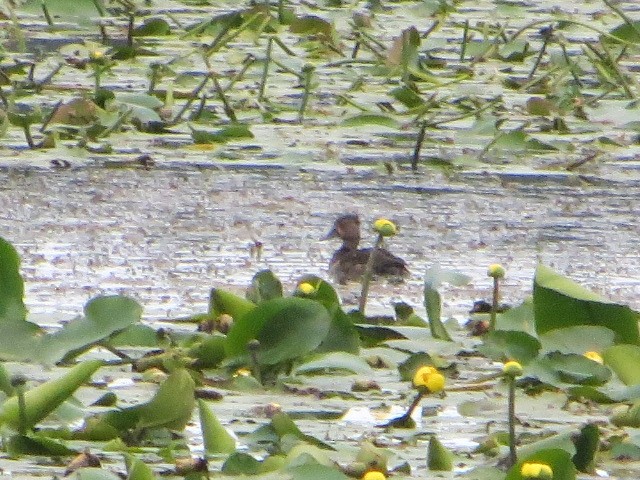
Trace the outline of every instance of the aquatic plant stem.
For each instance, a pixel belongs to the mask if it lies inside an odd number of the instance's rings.
[[[460,61],[464,61],[465,56],[468,42],[469,40],[469,21],[468,18],[465,22],[463,32],[463,36],[461,44],[462,44],[461,48],[460,57],[459,56]]]
[[[411,166],[413,172],[417,172],[420,157],[420,153],[422,146],[426,134],[427,122],[425,121],[420,122],[420,127],[417,138],[412,159]]]
[[[374,247],[371,252],[362,277],[362,287],[359,302],[358,310],[360,314],[365,315],[365,310],[370,283],[373,275],[373,270],[377,254],[383,243],[384,239],[383,235],[379,234]]]
[[[213,82],[214,88],[218,97],[223,105],[224,111],[228,118],[233,122],[237,122],[237,118],[234,111],[225,94],[219,82],[216,74],[210,72],[210,76]]]
[[[18,412],[19,418],[18,431],[20,435],[26,435],[28,429],[25,395],[25,390],[26,378],[21,375],[15,375],[11,380],[11,384],[14,388],[18,401]]]
[[[527,81],[530,81],[533,77],[539,66],[543,56],[546,51],[549,42],[552,37],[553,31],[553,25],[547,28],[549,29],[545,29],[544,40],[540,50],[536,58],[533,66],[527,78]]]
[[[300,108],[298,114],[298,123],[302,123],[304,119],[304,114],[307,107],[311,91],[313,74],[315,69],[314,65],[306,64],[302,70],[302,77],[303,86],[304,90]]]
[[[489,331],[494,331],[495,329],[496,319],[498,307],[499,297],[499,278],[494,276],[493,281],[493,286],[492,303],[490,317]]]
[[[517,463],[516,439],[515,436],[515,392],[516,380],[514,376],[507,376],[508,388],[508,419],[509,441],[509,450],[508,465],[509,467]]]
[[[257,381],[262,385],[262,376],[258,359],[258,352],[260,348],[260,342],[256,339],[249,341],[247,346],[249,351],[250,356],[251,370],[252,374]]]
[[[267,42],[267,45],[265,57],[263,70],[260,83],[259,92],[257,100],[260,101],[263,99],[271,60],[273,47],[273,37],[270,37]]]

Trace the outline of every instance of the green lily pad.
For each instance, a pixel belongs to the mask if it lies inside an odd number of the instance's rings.
[[[571,454],[564,450],[560,449],[544,449],[522,458],[513,466],[509,470],[504,480],[526,480],[521,473],[523,463],[539,463],[548,465],[553,470],[553,480],[576,480],[576,469],[571,460]]]
[[[614,332],[610,329],[605,327],[588,325],[577,326],[550,330],[539,336],[543,353],[555,351],[563,353],[572,353],[580,355],[590,351],[597,352],[602,352],[614,343]]]
[[[198,403],[201,429],[205,451],[207,454],[232,453],[236,451],[236,440],[223,426],[204,400],[199,399]]]
[[[15,249],[7,240],[0,238],[0,321],[13,320],[24,320],[26,315],[26,308],[23,301],[24,293],[24,283],[19,271],[20,263],[20,259]]]
[[[297,358],[312,351],[319,346],[328,333],[331,320],[325,307],[311,299],[294,298],[278,298],[264,302],[235,321],[227,337],[226,347],[228,356],[239,356],[247,353],[247,346],[250,340],[257,339],[260,343],[258,357],[260,364],[271,365]]]
[[[365,360],[358,356],[344,352],[331,352],[316,356],[311,359],[299,365],[294,369],[294,373],[305,373],[323,371],[349,371],[353,373],[368,374],[372,374],[372,369]]]
[[[638,326],[639,314],[627,306],[610,302],[543,265],[539,265],[536,270],[534,282],[534,308],[537,332],[541,334],[554,329],[580,325],[594,325],[609,328],[615,333],[615,343],[640,344],[640,337]]]

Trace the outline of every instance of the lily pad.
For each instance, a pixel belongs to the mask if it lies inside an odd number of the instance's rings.
[[[639,314],[625,305],[610,302],[543,265],[539,265],[536,270],[534,282],[534,308],[537,332],[541,334],[554,329],[580,325],[594,325],[609,328],[615,333],[614,343],[638,344],[640,340],[638,326]]]

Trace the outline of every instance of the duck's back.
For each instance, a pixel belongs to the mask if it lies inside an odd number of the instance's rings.
[[[360,280],[364,273],[373,248],[356,249],[344,245],[334,253],[330,263],[330,273],[335,276],[339,283],[345,283],[348,281]],[[387,249],[378,249],[373,267],[373,273],[377,275],[401,277],[406,276],[409,272],[405,261],[389,252]]]

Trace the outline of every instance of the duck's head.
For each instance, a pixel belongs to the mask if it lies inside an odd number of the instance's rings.
[[[345,242],[358,244],[360,240],[360,221],[358,215],[354,214],[347,214],[341,216],[335,220],[332,230],[322,239],[325,240],[335,238],[339,238]]]

